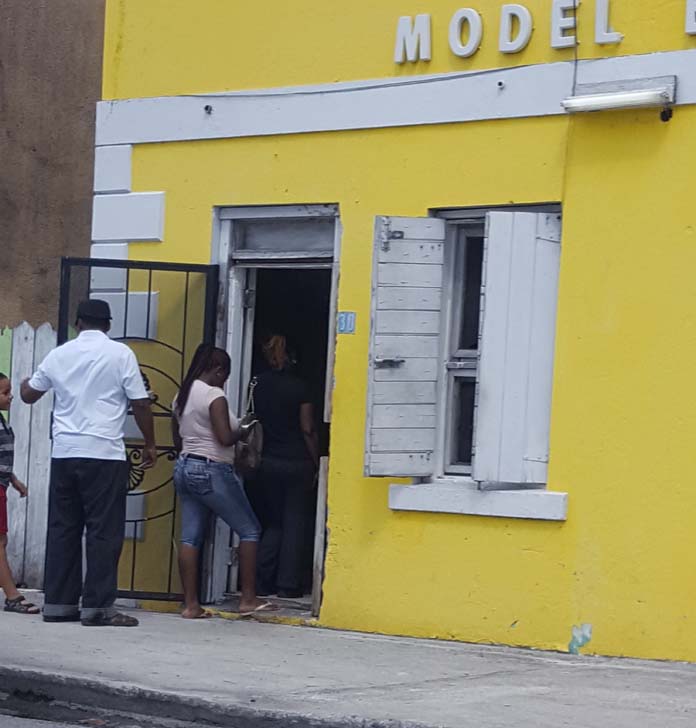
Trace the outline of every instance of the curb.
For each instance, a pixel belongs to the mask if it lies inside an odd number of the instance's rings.
[[[136,686],[21,669],[0,665],[0,684],[3,690],[16,704],[20,702],[49,704],[59,703],[65,706],[97,708],[162,720],[175,720],[203,726],[222,726],[228,728],[433,728],[426,725],[408,722],[372,720],[354,717],[328,718],[277,711],[258,710],[242,705],[222,704],[181,694],[147,689]]]

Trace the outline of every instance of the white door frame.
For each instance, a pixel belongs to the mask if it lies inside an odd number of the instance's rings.
[[[261,207],[227,207],[214,209],[212,250],[213,260],[220,268],[220,293],[218,309],[217,345],[227,350],[232,360],[232,372],[227,384],[227,394],[233,409],[241,414],[245,404],[245,390],[251,371],[255,309],[256,273],[259,268],[308,269],[332,269],[332,278],[329,317],[326,381],[324,404],[324,422],[331,421],[336,343],[336,328],[340,266],[341,225],[337,205],[290,205]],[[235,220],[298,218],[331,217],[335,219],[333,257],[317,260],[316,253],[270,254],[258,254],[254,256],[239,256],[236,262],[232,262],[232,244]],[[205,596],[208,601],[219,601],[227,591],[229,583],[235,583],[238,566],[235,550],[237,539],[235,534],[235,544],[230,548],[230,530],[220,519],[216,519],[210,552],[208,569],[209,577],[205,586]],[[324,572],[317,567],[324,559],[325,541],[323,534],[315,539],[315,577],[313,588],[313,610],[317,615],[321,597],[322,584],[316,575]],[[317,530],[320,522],[326,526],[326,495],[328,475],[328,459],[322,459],[322,482],[318,497]]]

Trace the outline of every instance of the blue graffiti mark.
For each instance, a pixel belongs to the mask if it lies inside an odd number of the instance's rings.
[[[582,624],[581,626],[572,626],[572,636],[568,646],[568,649],[571,654],[578,655],[580,649],[591,641],[592,635],[592,624]]]

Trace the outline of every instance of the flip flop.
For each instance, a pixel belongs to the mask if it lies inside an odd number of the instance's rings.
[[[270,602],[265,602],[251,611],[239,612],[240,616],[243,617],[253,616],[260,613],[278,611],[278,607]]]
[[[207,610],[203,609],[200,614],[194,617],[188,617],[181,614],[182,619],[192,620],[209,619],[215,615]]]

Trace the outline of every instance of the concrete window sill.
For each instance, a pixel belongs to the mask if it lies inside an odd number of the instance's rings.
[[[528,490],[520,490],[480,491],[472,479],[464,478],[440,479],[427,483],[411,485],[391,485],[389,492],[389,506],[392,510],[429,512],[554,521],[565,521],[567,516],[567,493],[549,491],[540,489]]]

